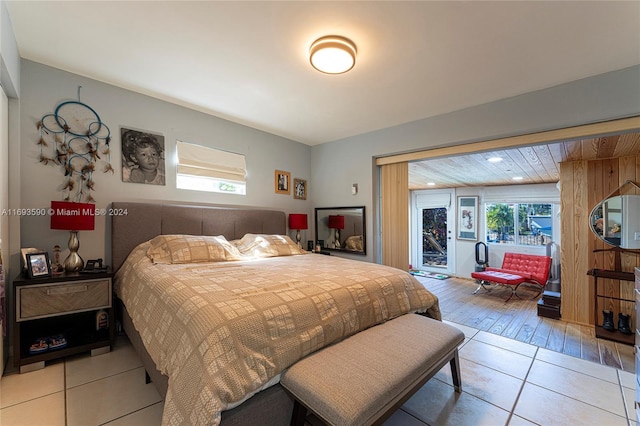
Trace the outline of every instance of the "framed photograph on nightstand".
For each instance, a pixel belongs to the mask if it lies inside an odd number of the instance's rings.
[[[30,278],[34,278],[51,277],[51,271],[48,254],[47,252],[42,252],[40,253],[27,253],[26,256],[27,274]]]
[[[21,257],[23,270],[26,271],[28,266],[27,259],[26,255],[30,253],[40,253],[45,252],[45,250],[40,248],[21,248]]]

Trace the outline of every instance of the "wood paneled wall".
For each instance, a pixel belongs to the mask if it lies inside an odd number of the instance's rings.
[[[408,178],[408,162],[384,165],[381,169],[381,202],[382,260],[382,264],[408,271],[410,261],[409,246],[409,201]]]
[[[619,312],[634,314],[634,303],[622,302],[611,299],[600,300],[598,317],[594,319],[594,280],[586,272],[593,268],[614,270],[614,253],[610,251],[594,253],[593,250],[611,248],[592,233],[589,226],[589,215],[594,206],[607,197],[626,181],[640,182],[640,155],[597,160],[586,160],[561,163],[560,168],[561,196],[561,267],[562,319],[566,321],[591,325],[602,322],[602,309],[613,310],[616,324]],[[603,279],[599,279],[599,294],[606,294],[613,297],[634,299],[634,282]],[[622,253],[622,271],[633,272],[635,266],[640,266],[640,255],[631,253]],[[640,195],[640,191],[627,184],[620,194],[636,193]]]

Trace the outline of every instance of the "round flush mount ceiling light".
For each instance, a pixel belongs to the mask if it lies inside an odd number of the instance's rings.
[[[325,36],[314,41],[310,48],[310,62],[313,67],[319,71],[330,74],[337,74],[344,73],[352,69],[355,63],[356,53],[356,46],[352,41],[344,37],[338,36]]]

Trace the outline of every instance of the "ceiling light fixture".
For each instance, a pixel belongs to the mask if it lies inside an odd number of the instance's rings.
[[[340,36],[325,36],[314,41],[310,48],[310,62],[313,67],[319,71],[330,74],[337,74],[344,73],[352,69],[355,64],[356,52],[356,45],[350,40]]]
[[[523,179],[523,177],[521,176],[514,176],[512,179],[516,181],[524,180]]]
[[[492,157],[487,159],[489,160],[487,161],[494,163],[501,162],[503,159],[500,157]]]

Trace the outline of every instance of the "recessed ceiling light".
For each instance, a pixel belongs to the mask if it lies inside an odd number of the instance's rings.
[[[521,176],[515,176],[511,179],[518,181],[523,180],[523,177]]]
[[[428,182],[427,185],[430,186],[434,186],[437,184],[434,182]]]
[[[310,62],[313,67],[322,72],[330,74],[340,74],[348,71],[355,65],[356,53],[356,46],[352,41],[344,37],[338,36],[325,36],[314,41],[310,48]]]
[[[501,162],[503,159],[500,157],[491,157],[490,159],[489,157],[487,161],[494,163]]]

